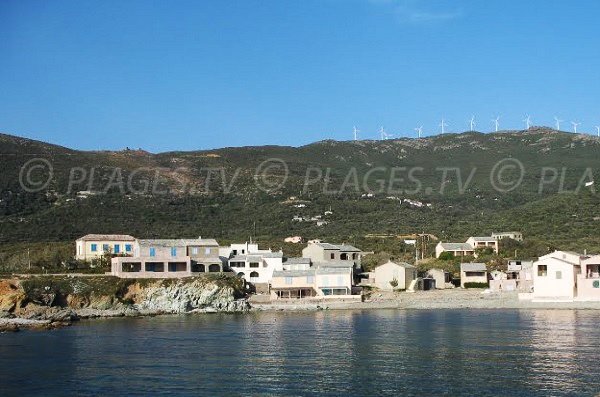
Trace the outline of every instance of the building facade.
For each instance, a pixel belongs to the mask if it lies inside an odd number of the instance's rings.
[[[75,258],[78,260],[88,261],[102,257],[106,254],[115,255],[132,255],[137,246],[137,242],[135,238],[129,235],[105,234],[88,234],[76,240],[76,253]]]
[[[488,283],[488,274],[487,269],[485,263],[463,263],[460,265],[461,273],[461,287],[464,288],[466,283]]]
[[[415,266],[405,262],[396,263],[396,262],[389,261],[376,267],[373,272],[374,276],[374,285],[378,288],[384,290],[395,290],[393,289],[407,290],[414,279],[416,281],[417,275]],[[396,283],[396,286],[391,285]]]

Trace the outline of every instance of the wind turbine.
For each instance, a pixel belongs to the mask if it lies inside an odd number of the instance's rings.
[[[495,132],[498,132],[499,130],[499,122],[500,116],[497,116],[496,119],[493,119],[490,121],[494,122],[495,126]]]
[[[390,136],[390,135],[386,133],[384,128],[385,127],[381,126],[379,131],[380,131],[381,140],[387,140]]]
[[[578,122],[571,121],[571,123],[573,126],[573,132],[576,133],[577,133],[577,126],[581,124],[582,123]]]
[[[469,122],[470,126],[470,131],[474,131],[474,127],[476,124],[475,120],[475,116],[473,114]]]
[[[529,130],[531,126],[531,119],[530,115],[527,115],[525,119],[522,120],[526,123],[526,130]]]
[[[441,128],[441,133],[442,135],[445,134],[445,127],[449,126],[448,125],[445,121],[446,120],[442,119],[440,124],[439,125]]]
[[[560,120],[558,117],[554,116],[554,118],[556,125],[556,130],[559,131],[560,131],[560,123],[565,120]]]
[[[595,129],[596,127],[598,137],[600,137],[600,126],[595,126]]]
[[[361,131],[355,126],[353,127],[354,141],[357,141],[358,139],[358,133]]]
[[[421,126],[416,128],[415,127],[415,131],[417,131],[418,137],[420,139],[422,135],[422,132],[423,126]]]

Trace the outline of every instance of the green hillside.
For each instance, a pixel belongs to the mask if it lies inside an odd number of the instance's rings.
[[[471,235],[511,229],[522,230],[526,237],[558,246],[600,251],[600,238],[594,231],[600,223],[600,204],[593,185],[585,186],[600,166],[600,139],[535,127],[529,131],[509,131],[490,134],[473,133],[451,134],[420,139],[399,139],[380,141],[324,141],[296,148],[275,146],[230,148],[205,151],[151,154],[140,150],[125,150],[117,152],[84,152],[8,135],[0,135],[0,243],[6,247],[25,242],[67,242],[87,233],[128,233],[140,237],[210,236],[226,241],[253,238],[281,246],[283,238],[291,235],[332,240],[359,241],[371,246],[366,235],[400,235],[421,232],[430,233],[444,240],[461,240]],[[24,192],[19,185],[21,167],[33,158],[45,158],[53,165],[53,176],[47,187],[38,192]],[[287,179],[283,168],[267,168],[264,179],[256,169],[268,159],[281,159],[287,166]],[[319,215],[327,224],[316,227],[316,221],[293,222],[294,216],[310,218]],[[45,174],[36,168],[30,175],[42,181]],[[77,192],[89,190],[97,193],[84,198],[77,196]],[[513,190],[509,189],[520,176],[523,165],[522,182]],[[493,173],[508,164],[498,180]],[[409,203],[405,199],[420,201],[422,206]],[[407,172],[418,166],[411,178]],[[557,175],[543,167],[556,168]],[[547,183],[540,185],[544,171]],[[79,182],[69,184],[70,176]]]

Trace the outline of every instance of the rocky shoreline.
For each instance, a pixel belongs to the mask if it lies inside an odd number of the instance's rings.
[[[248,311],[250,307],[242,292],[242,286],[237,278],[220,275],[179,279],[127,280],[106,276],[80,278],[64,276],[40,276],[5,279],[0,280],[0,332],[15,331],[25,328],[50,329],[69,325],[78,320],[95,318],[151,316],[165,314],[202,313],[225,312],[231,313]]]

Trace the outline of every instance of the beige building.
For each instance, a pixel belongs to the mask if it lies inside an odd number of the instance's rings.
[[[344,244],[333,244],[321,242],[314,242],[316,243],[309,242],[302,252],[302,257],[309,258],[314,262],[343,261],[347,261],[359,265],[362,257],[362,251],[359,249],[350,245]]]
[[[492,237],[496,239],[497,240],[501,240],[505,238],[513,239],[514,240],[519,241],[523,241],[523,234],[520,232],[513,231],[511,232],[496,232],[492,233]]]
[[[138,240],[138,244],[132,257],[113,257],[111,265],[111,274],[123,278],[166,278],[185,277],[203,273],[223,272],[223,263],[219,257],[219,246],[215,239],[154,239]]]
[[[442,269],[431,269],[426,272],[426,276],[431,278],[435,280],[435,289],[441,289],[454,288],[454,285],[452,283],[452,277],[451,273]]]
[[[488,283],[488,276],[487,269],[485,263],[464,263],[460,265],[461,273],[461,287],[464,288],[466,283]]]
[[[469,256],[473,256],[477,257],[476,250],[479,249],[490,248],[493,252],[498,253],[499,251],[499,246],[498,239],[491,237],[472,237],[474,236],[468,238],[465,243],[447,243],[439,242],[436,247],[436,258],[439,258],[443,252],[450,252],[456,257]]]
[[[389,261],[376,267],[373,272],[374,280],[374,286],[383,290],[392,290],[397,289],[404,290],[408,289],[412,281],[417,278],[417,272],[414,266],[405,262],[396,263],[396,262]],[[396,286],[391,285],[395,282]]]
[[[80,260],[87,261],[101,257],[108,253],[112,255],[133,255],[134,249],[138,246],[135,238],[129,235],[105,234],[88,234],[76,240],[76,252],[75,259]]]
[[[439,258],[443,252],[448,252],[452,253],[456,257],[469,256],[473,256],[474,252],[473,248],[470,244],[466,243],[447,243],[439,242],[436,246],[436,258]]]
[[[469,237],[466,243],[473,247],[473,250],[489,248],[493,250],[493,252],[498,253],[499,249],[499,245],[497,239],[493,237]]]
[[[577,300],[588,301],[600,301],[600,255],[593,255],[595,256],[585,257],[581,260],[581,271],[578,275],[577,280]]]

